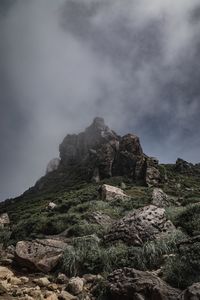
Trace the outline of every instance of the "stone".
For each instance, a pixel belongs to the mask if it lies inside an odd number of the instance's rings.
[[[21,241],[17,243],[15,251],[15,259],[18,264],[22,267],[26,267],[32,270],[43,271],[41,272],[47,273],[54,269],[60,261],[63,255],[64,251],[68,244],[58,240],[48,239],[39,240],[41,239],[37,239],[32,241]]]
[[[146,185],[150,187],[153,186],[158,186],[161,182],[161,175],[158,169],[158,160],[156,158],[148,157],[146,160],[146,170],[145,179]]]
[[[61,273],[59,273],[57,277],[57,278],[56,282],[60,284],[67,284],[69,280],[67,276],[65,274]]]
[[[82,279],[79,277],[72,277],[69,281],[67,288],[69,291],[70,292],[74,295],[76,295],[80,294],[83,290],[84,283],[83,279]]]
[[[19,285],[23,284],[20,278],[19,278],[15,276],[14,276],[10,278],[8,282],[12,285]]]
[[[29,282],[29,278],[24,276],[20,277],[21,282],[24,284],[28,283]]]
[[[4,213],[0,214],[0,228],[4,228],[4,227],[9,225],[10,224],[10,220],[8,214],[7,213]]]
[[[105,240],[108,242],[121,240],[129,245],[136,245],[134,246],[142,245],[147,241],[152,240],[159,237],[161,234],[165,234],[172,231],[176,229],[175,228],[171,221],[167,220],[164,208],[159,208],[153,205],[150,205],[136,210],[128,214],[128,215],[112,224],[112,227],[108,233],[105,237]]]
[[[150,272],[140,271],[130,268],[125,268],[116,270],[111,274],[107,277],[108,283],[108,287],[110,294],[109,299],[118,300],[133,300],[131,299],[142,300],[177,300],[181,292],[180,290],[173,288],[167,284],[159,278]]]
[[[54,293],[53,293],[47,297],[46,300],[58,300],[58,298],[56,294]]]
[[[101,212],[97,211],[96,212],[92,212],[88,217],[89,221],[96,224],[103,226],[108,226],[112,224],[113,220],[107,215]]]
[[[58,206],[53,202],[49,202],[47,206],[47,209],[52,210],[53,210]]]
[[[153,189],[152,198],[152,204],[159,207],[165,207],[170,205],[169,197],[166,193],[165,194],[161,188],[155,188]]]
[[[77,297],[76,297],[72,295],[68,292],[66,291],[62,291],[60,295],[58,295],[58,298],[61,300],[77,300]]]
[[[129,199],[130,197],[124,193],[125,192],[121,189],[110,185],[104,184],[103,184],[100,189],[99,191],[101,196],[102,200],[106,201],[110,201],[118,199],[121,200]]]
[[[42,277],[40,278],[34,279],[34,281],[38,286],[43,287],[47,287],[50,283],[49,279],[46,277]]]
[[[6,267],[2,266],[0,266],[0,280],[4,280],[9,279],[14,276],[14,273]]]
[[[193,284],[189,287],[180,295],[179,300],[199,300],[200,298],[200,283],[198,282]]]

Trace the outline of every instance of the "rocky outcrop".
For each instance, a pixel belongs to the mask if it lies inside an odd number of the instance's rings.
[[[102,179],[114,176],[126,176],[136,181],[142,181],[148,185],[158,185],[160,181],[160,174],[158,168],[158,160],[150,158],[144,154],[138,137],[133,134],[128,134],[122,137],[118,135],[105,124],[103,118],[95,118],[92,124],[83,132],[79,134],[67,135],[64,139],[60,146],[60,150],[61,166],[68,168],[75,165],[81,165],[86,171],[88,178],[93,180],[94,182],[98,182]]]
[[[21,241],[17,243],[15,251],[15,259],[18,264],[23,267],[27,267],[32,270],[38,270],[44,272],[49,272],[54,269],[61,259],[64,251],[67,246],[67,244],[63,242],[58,240],[47,239],[41,240],[37,239],[32,241]]]
[[[10,224],[10,220],[8,214],[6,213],[4,213],[0,215],[0,228],[4,228],[4,227],[9,225]]]
[[[144,207],[133,212],[129,214],[120,220],[114,223],[110,231],[105,238],[107,242],[108,241],[117,241],[121,240],[130,245],[141,245],[148,240],[152,240],[158,237],[162,234],[173,231],[175,228],[171,221],[167,220],[164,208],[159,208],[153,205],[148,206]]]
[[[165,207],[169,205],[170,203],[169,196],[165,193],[164,192],[162,189],[158,188],[154,188],[152,194],[152,204],[159,207]]]
[[[178,171],[180,173],[186,173],[191,172],[193,168],[193,164],[186,161],[180,158],[179,157],[176,161],[175,167],[176,171]]]
[[[92,223],[100,225],[104,227],[104,226],[108,226],[112,224],[113,221],[110,216],[107,215],[99,211],[95,211],[97,212],[93,212],[88,216],[88,220]]]
[[[131,198],[127,195],[126,195],[122,189],[109,185],[105,184],[103,184],[100,188],[99,190],[101,197],[103,201],[112,201],[117,199],[122,200]]]
[[[193,284],[189,287],[182,293],[178,299],[181,300],[196,300],[200,299],[200,283],[198,282]]]
[[[157,159],[151,157],[146,159],[146,164],[145,181],[147,185],[147,186],[151,187],[152,186],[158,186],[161,181],[161,177],[160,173],[158,169],[158,163],[159,163]]]
[[[168,285],[158,277],[149,272],[139,271],[134,269],[128,268],[118,269],[108,276],[108,286],[111,298],[111,299],[116,300],[133,300],[131,299],[140,300],[177,300],[181,292],[177,289],[173,288]]]

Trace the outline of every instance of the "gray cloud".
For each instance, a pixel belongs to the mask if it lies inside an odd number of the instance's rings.
[[[25,0],[7,1],[3,0],[0,5],[0,80],[1,102],[0,121],[1,151],[0,155],[1,173],[0,199],[21,193],[43,174],[47,163],[51,158],[58,155],[58,145],[67,132],[77,132],[87,126],[95,115],[103,116],[111,127],[123,134],[129,131],[137,133],[141,138],[144,150],[148,154],[159,157],[162,162],[174,161],[178,155],[192,161],[199,161],[199,133],[200,91],[199,82],[200,68],[198,64],[200,49],[200,6],[198,0],[179,0],[175,2],[171,0],[56,0]]]

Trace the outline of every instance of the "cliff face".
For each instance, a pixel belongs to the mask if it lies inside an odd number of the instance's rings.
[[[85,131],[78,134],[68,135],[66,136],[60,146],[60,151],[61,165],[67,168],[73,165],[80,164],[87,169],[88,177],[96,182],[100,181],[102,179],[114,176],[126,176],[133,180],[140,180],[149,185],[155,185],[159,184],[160,176],[158,169],[157,170],[158,161],[149,157],[143,153],[139,138],[133,134],[128,134],[122,137],[118,135],[106,125],[102,118],[95,118],[90,126],[85,129]]]

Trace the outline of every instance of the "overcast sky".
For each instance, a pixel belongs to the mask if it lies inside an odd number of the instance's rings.
[[[0,0],[0,150],[0,200],[17,195],[34,184],[36,180],[44,174],[48,160],[58,156],[58,146],[67,133],[79,132],[89,125],[95,116],[102,116],[111,128],[122,134],[132,132],[139,135],[145,153],[159,158],[161,162],[174,162],[178,156],[193,162],[200,162],[200,140],[199,136],[200,118],[200,0],[46,0]]]

